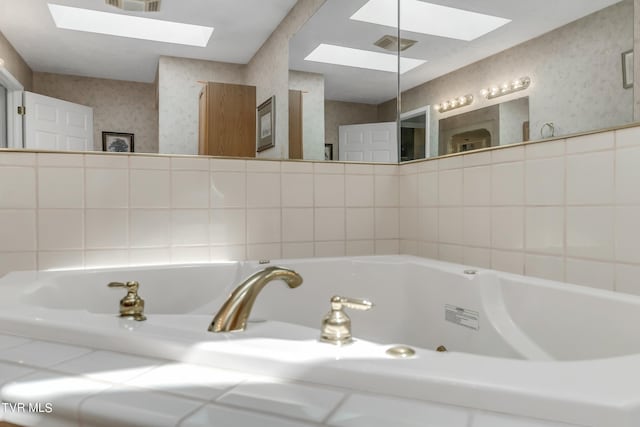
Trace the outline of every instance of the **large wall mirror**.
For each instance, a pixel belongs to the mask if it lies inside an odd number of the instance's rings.
[[[424,115],[426,135],[423,151],[406,152],[401,160],[431,157],[482,148],[561,136],[624,125],[634,121],[633,55],[623,54],[632,50],[634,43],[634,0],[564,0],[560,2],[549,0],[530,2],[495,0],[473,4],[464,0],[401,0],[401,18],[402,58],[426,60],[424,64],[401,74],[401,116],[420,108],[428,112]],[[413,143],[414,133],[406,131],[402,120],[402,140]]]

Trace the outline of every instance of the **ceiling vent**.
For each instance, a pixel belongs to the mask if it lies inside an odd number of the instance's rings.
[[[398,38],[394,36],[390,35],[385,35],[373,44],[383,49],[390,51],[397,52],[398,48]],[[418,41],[408,39],[400,38],[400,51],[404,51],[414,45]]]
[[[105,3],[111,6],[113,6],[126,11],[139,12],[158,12],[160,8],[160,0],[105,0]]]

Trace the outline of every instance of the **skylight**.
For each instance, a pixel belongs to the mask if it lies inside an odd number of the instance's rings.
[[[390,72],[397,72],[398,66],[396,55],[376,52],[333,45],[327,44],[319,44],[304,60],[353,67]],[[402,57],[400,62],[401,74],[411,70],[425,63],[425,60],[414,59]]]
[[[201,47],[207,46],[214,29],[210,27],[166,21],[98,11],[52,4],[47,4],[55,23],[58,28],[138,39]]]
[[[494,16],[433,4],[418,0],[400,0],[400,26],[401,30],[424,34],[469,41],[473,40],[494,30],[512,21],[511,20]],[[397,2],[386,0],[370,0],[353,15],[350,19],[397,28]]]

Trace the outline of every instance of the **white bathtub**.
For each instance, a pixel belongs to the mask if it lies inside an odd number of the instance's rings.
[[[640,298],[487,270],[468,275],[464,266],[405,256],[370,257],[273,261],[278,265],[295,269],[304,279],[302,286],[292,290],[279,281],[268,284],[257,299],[247,331],[221,334],[208,333],[207,327],[229,292],[245,277],[266,266],[253,262],[79,271],[12,273],[0,280],[0,331],[37,338],[279,376],[379,393],[577,424],[581,426],[623,427],[640,426]],[[368,312],[349,311],[356,343],[341,348],[318,341],[320,321],[329,308],[329,299],[333,294],[370,299],[377,305]],[[106,288],[109,281],[139,280],[141,296],[145,299],[148,321],[138,322],[117,318],[118,302],[125,291]],[[395,360],[384,352],[393,344],[407,344],[417,349],[416,358]],[[439,345],[447,346],[447,354],[433,351]]]

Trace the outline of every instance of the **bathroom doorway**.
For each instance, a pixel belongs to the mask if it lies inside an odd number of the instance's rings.
[[[426,158],[429,151],[429,134],[428,130],[429,118],[429,105],[401,115],[400,126],[400,136],[401,140],[400,147],[400,161],[408,161]]]

